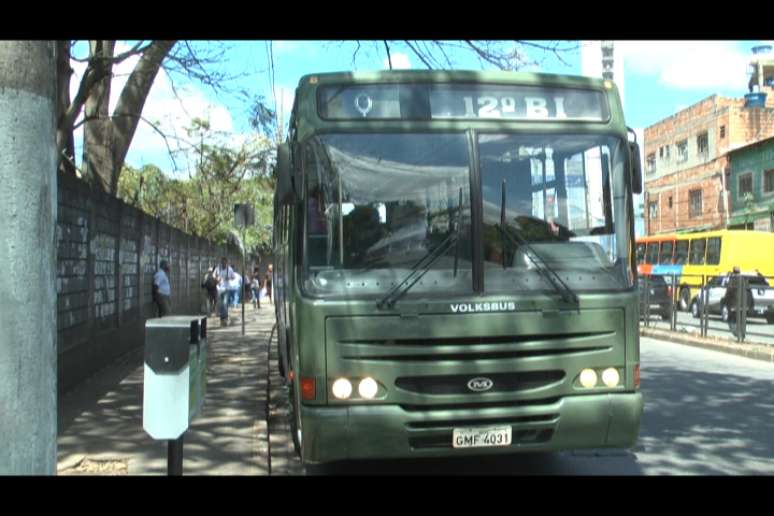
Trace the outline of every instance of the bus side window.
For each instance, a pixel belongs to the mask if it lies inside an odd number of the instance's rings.
[[[673,261],[675,265],[683,265],[687,262],[689,242],[688,240],[678,240],[675,245],[675,250],[674,257]]]
[[[658,259],[659,243],[657,242],[652,242],[647,244],[646,259],[646,263],[652,265],[658,263]]]
[[[645,257],[646,244],[644,243],[638,243],[636,249],[637,263],[638,265],[643,264]]]
[[[721,237],[713,237],[708,239],[707,246],[707,258],[706,263],[709,265],[720,265],[721,247]]]
[[[673,253],[674,241],[666,241],[661,243],[661,247],[659,259],[659,264],[666,265],[672,264],[673,257]]]
[[[689,265],[704,265],[705,263],[706,239],[702,238],[691,239],[690,251],[689,256]]]

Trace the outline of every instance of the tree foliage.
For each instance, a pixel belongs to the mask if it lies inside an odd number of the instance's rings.
[[[245,246],[248,251],[264,250],[270,245],[274,182],[269,171],[275,148],[270,140],[262,135],[241,143],[228,142],[227,135],[211,130],[208,121],[195,119],[189,129],[187,146],[180,151],[196,157],[187,180],[169,179],[155,166],[147,165],[139,170],[125,166],[119,182],[118,194],[122,200],[184,231],[221,243],[236,240],[235,235],[241,239],[241,232],[235,229],[233,209],[236,203],[253,204],[257,222],[245,232]]]

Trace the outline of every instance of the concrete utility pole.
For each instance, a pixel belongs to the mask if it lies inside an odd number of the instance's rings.
[[[51,475],[56,473],[57,397],[56,249],[55,244],[57,203],[56,150],[56,74],[55,43],[34,41],[0,41],[0,182],[0,204],[3,208],[3,217],[0,223],[0,344],[0,475]]]

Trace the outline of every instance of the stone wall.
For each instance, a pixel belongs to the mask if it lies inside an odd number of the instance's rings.
[[[183,233],[110,196],[90,190],[81,180],[60,175],[58,179],[57,262],[58,389],[63,392],[129,351],[143,345],[145,320],[156,315],[151,296],[152,278],[161,260],[168,260],[171,266],[172,314],[200,314],[202,298],[201,282],[207,266],[214,265],[221,255],[227,255],[232,263],[242,263],[238,249],[214,245],[206,240]]]

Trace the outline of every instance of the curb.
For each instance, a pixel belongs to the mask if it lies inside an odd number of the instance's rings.
[[[774,346],[753,343],[745,344],[739,344],[728,339],[714,338],[705,338],[693,335],[689,333],[678,333],[669,331],[640,327],[640,334],[642,336],[702,348],[725,353],[737,355],[742,357],[774,363]]]

